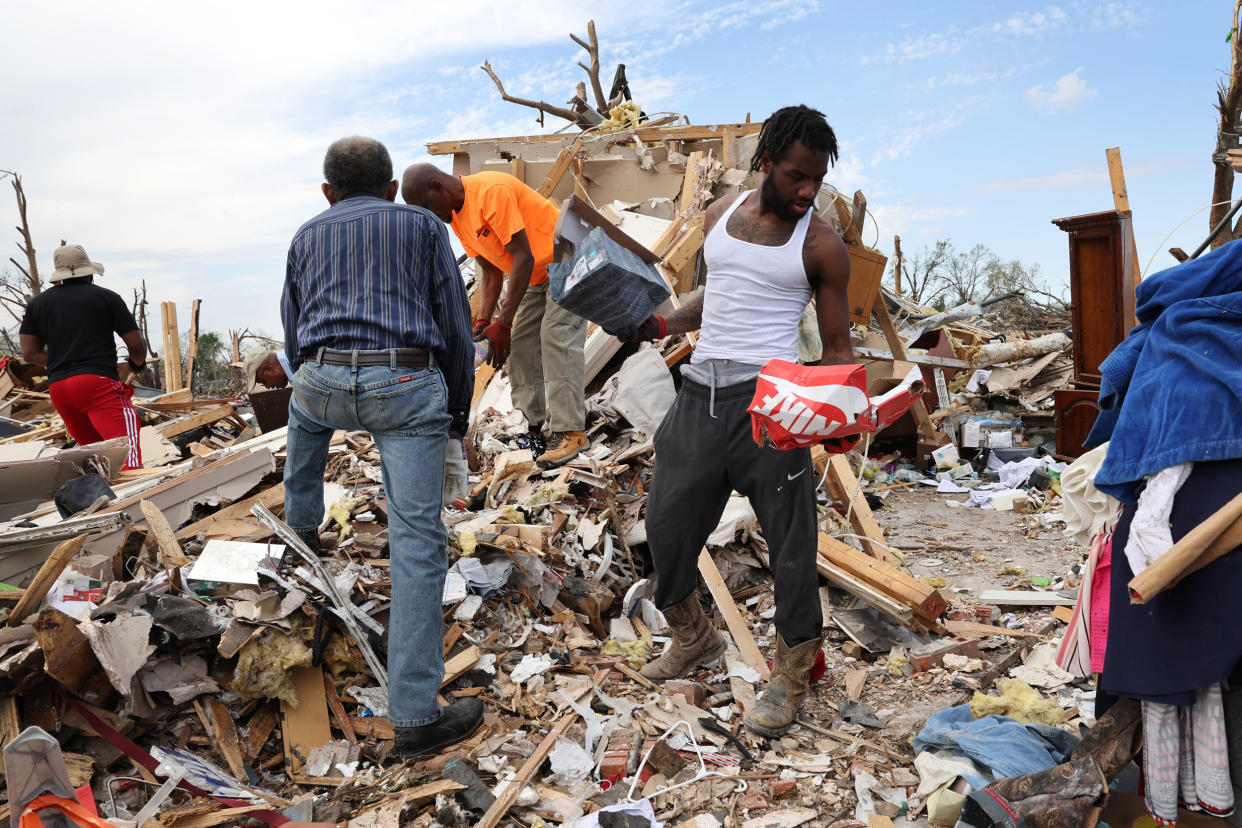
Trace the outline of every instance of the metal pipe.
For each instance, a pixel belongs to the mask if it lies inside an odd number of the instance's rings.
[[[1208,236],[1189,257],[1189,261],[1197,258],[1232,220],[1242,207],[1242,197],[1233,204],[1230,210],[1212,230]]]

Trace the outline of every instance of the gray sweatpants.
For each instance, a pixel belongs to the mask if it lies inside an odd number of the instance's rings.
[[[821,637],[823,622],[818,594],[816,481],[808,449],[784,451],[754,443],[747,409],[756,389],[755,380],[716,389],[714,403],[710,388],[687,379],[654,438],[655,462],[646,513],[647,540],[658,576],[654,602],[661,609],[681,602],[697,587],[697,557],[716,525],[733,490],[749,497],[769,549],[776,601],[775,625],[789,647]]]
[[[585,426],[585,402],[584,393],[586,320],[556,304],[550,297],[548,283],[528,287],[515,316],[511,334],[511,350],[507,365],[512,385],[512,402],[527,418],[530,428],[539,429],[547,419],[552,432],[582,431]]]

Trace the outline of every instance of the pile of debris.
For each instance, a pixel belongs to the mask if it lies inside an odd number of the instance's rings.
[[[118,475],[117,445],[103,444],[4,460],[0,474],[54,465],[56,473],[11,501],[0,531],[5,629],[0,636],[0,738],[5,744],[35,724],[63,745],[74,785],[88,784],[105,818],[130,821],[141,811],[169,828],[202,828],[252,818],[279,825],[284,818],[359,826],[544,824],[589,825],[796,825],[910,817],[948,780],[923,790],[909,746],[922,721],[884,727],[901,697],[928,696],[955,710],[1015,667],[1059,623],[1038,609],[999,625],[1001,605],[1024,603],[1014,590],[987,606],[966,595],[949,601],[936,585],[911,575],[903,552],[887,542],[862,484],[884,487],[901,460],[814,453],[822,482],[818,568],[830,641],[811,704],[787,736],[769,742],[742,729],[741,717],[761,692],[776,634],[766,547],[746,498],[733,497],[698,564],[716,619],[732,643],[721,664],[657,686],[637,672],[666,642],[665,620],[653,605],[643,514],[652,468],[652,434],[675,396],[675,367],[692,352],[693,336],[627,346],[593,326],[586,340],[590,447],[562,469],[537,470],[525,421],[511,404],[507,376],[480,365],[466,453],[472,470],[469,498],[445,510],[452,562],[444,594],[444,699],[474,695],[486,704],[485,726],[470,740],[424,762],[392,763],[384,658],[391,589],[386,507],[376,446],[366,433],[336,433],[325,478],[324,552],[316,557],[282,524],[284,429],[264,428],[240,400],[192,400],[185,390],[139,402],[153,439],[147,469]],[[677,296],[701,283],[702,209],[709,198],[751,182],[743,166],[758,125],[671,126],[447,144],[461,173],[496,165],[542,181],[545,195],[577,195],[575,215],[599,215],[651,252]],[[900,330],[878,290],[885,257],[859,242],[865,198],[830,203],[854,259],[850,316],[862,327],[874,317],[884,343],[862,354],[884,366],[907,361],[927,369],[1001,366],[1023,376],[1007,392],[1047,376],[1060,351],[963,337],[963,320],[916,319],[911,307]],[[964,385],[916,407],[913,459],[951,445],[945,423],[969,432],[974,402],[997,406],[1002,390],[973,391]],[[63,485],[93,476],[96,498],[70,505]],[[0,448],[53,438],[56,425],[45,406],[45,423]],[[928,334],[963,343],[943,358],[918,343]],[[1051,702],[1061,712],[1078,703],[1066,695]],[[1072,603],[1072,576],[1055,603]],[[161,780],[181,774],[176,795]]]

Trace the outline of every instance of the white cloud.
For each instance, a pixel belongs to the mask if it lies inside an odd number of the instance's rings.
[[[947,114],[923,115],[908,113],[900,133],[879,150],[870,162],[874,165],[887,161],[891,162],[909,154],[925,139],[958,126],[967,119],[972,103],[968,101],[960,104]]]
[[[946,205],[934,206],[908,206],[900,201],[878,205],[872,209],[875,220],[882,229],[884,239],[895,234],[906,238],[902,240],[919,241],[933,240],[944,234],[946,222],[955,219],[970,215],[970,210]]]
[[[1028,89],[1025,94],[1026,99],[1038,110],[1046,112],[1057,112],[1073,110],[1083,103],[1093,99],[1098,95],[1098,90],[1089,88],[1080,75],[1084,67],[1078,67],[1073,72],[1063,75],[1051,84],[1038,85]]]
[[[1013,193],[1040,190],[1063,189],[1087,185],[1095,186],[1107,183],[1107,176],[1104,170],[1070,169],[1039,176],[1016,179],[995,179],[985,184],[984,191],[991,193]]]

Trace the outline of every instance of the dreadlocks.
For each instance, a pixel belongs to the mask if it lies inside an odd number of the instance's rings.
[[[782,107],[764,121],[751,162],[751,171],[761,170],[761,158],[765,150],[773,161],[777,161],[794,141],[799,141],[810,150],[816,152],[827,151],[830,163],[836,163],[838,152],[835,134],[821,111],[802,105]]]

